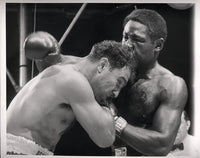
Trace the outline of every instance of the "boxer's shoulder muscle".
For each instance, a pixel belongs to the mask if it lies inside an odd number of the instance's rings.
[[[61,58],[61,64],[75,64],[81,60],[83,58],[79,57],[70,55],[62,55]]]
[[[65,89],[67,89],[67,94],[66,92],[62,94],[69,96],[69,99],[75,98],[72,100],[76,99],[74,100],[82,100],[80,99],[85,100],[86,99],[94,98],[92,89],[90,84],[86,77],[81,73],[79,71],[73,70],[75,71],[70,72],[70,75],[65,82],[67,83],[63,85],[65,85]]]
[[[183,79],[177,76],[176,76],[168,70],[166,69],[162,69],[162,71],[158,71],[157,75],[154,76],[150,78],[142,78],[138,80],[131,87],[129,90],[129,111],[135,115],[133,116],[138,118],[136,119],[143,120],[143,116],[149,116],[159,107],[161,103],[165,102],[167,103],[166,105],[177,107],[183,107],[187,99],[187,90],[186,85]]]
[[[185,81],[180,77],[173,74],[167,74],[163,76],[162,76],[159,82],[159,86],[161,87],[160,99],[163,101],[165,101],[170,102],[173,107],[177,107],[178,108],[180,106],[184,106],[187,99],[187,87]]]

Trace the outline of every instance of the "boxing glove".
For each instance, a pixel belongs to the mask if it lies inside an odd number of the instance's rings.
[[[28,59],[41,60],[50,55],[54,55],[59,54],[60,50],[59,45],[56,39],[50,34],[46,32],[40,31],[30,34],[27,38],[26,37],[24,44],[24,48],[25,54]]]

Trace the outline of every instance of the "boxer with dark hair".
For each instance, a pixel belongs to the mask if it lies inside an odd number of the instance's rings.
[[[124,27],[122,43],[134,48],[135,55],[138,60],[138,67],[136,77],[136,79],[132,82],[133,84],[126,87],[126,91],[119,96],[116,105],[120,113],[124,118],[120,117],[116,121],[116,127],[118,138],[128,145],[128,155],[137,155],[135,151],[139,152],[138,155],[159,156],[167,155],[172,148],[181,120],[181,115],[187,100],[187,88],[183,79],[177,76],[159,64],[157,60],[162,49],[167,36],[167,28],[166,23],[163,17],[155,11],[147,9],[136,9],[127,16],[124,21]]]
[[[65,130],[69,129],[75,119],[79,122],[84,129],[95,144],[102,148],[108,147],[112,145],[115,139],[115,132],[113,116],[109,108],[108,103],[112,99],[117,97],[122,87],[126,85],[129,79],[132,68],[133,50],[129,47],[113,41],[104,41],[94,45],[89,55],[84,58],[79,62],[75,64],[58,64],[47,68],[37,76],[28,82],[20,91],[12,101],[8,108],[7,113],[7,154],[14,154],[41,155],[51,155],[54,150],[57,143]],[[44,49],[40,49],[45,53]]]

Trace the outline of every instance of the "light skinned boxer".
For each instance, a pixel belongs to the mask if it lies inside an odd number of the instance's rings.
[[[100,106],[100,105],[106,105],[112,99],[118,96],[120,89],[125,86],[129,79],[132,66],[131,62],[133,54],[132,49],[117,42],[111,41],[104,41],[94,45],[89,55],[84,58],[79,62],[75,64],[60,64],[52,66],[46,69],[37,76],[28,82],[20,91],[12,101],[7,110],[7,150],[8,154],[22,154],[35,155],[40,154],[51,155],[58,141],[65,130],[69,129],[75,118],[85,130],[94,143],[103,148],[111,145],[115,139],[115,132],[113,118],[112,114],[109,108]],[[40,49],[41,53],[45,51]]]
[[[118,109],[119,115],[122,115],[116,121],[116,128],[118,137],[122,142],[115,141],[115,149],[118,150],[117,148],[124,147],[128,149],[126,154],[130,156],[144,155],[153,156],[157,155],[162,156],[168,154],[172,147],[181,121],[181,115],[187,100],[187,88],[185,82],[181,77],[177,76],[159,64],[157,60],[159,55],[163,48],[167,35],[167,28],[165,20],[156,12],[152,10],[142,9],[135,10],[126,17],[124,21],[124,27],[122,43],[134,48],[135,55],[138,61],[138,67],[136,79],[132,81],[132,85],[127,85],[120,95],[115,103]],[[72,59],[66,60],[67,62],[76,61]],[[60,58],[64,59],[63,54]],[[41,62],[48,63],[46,62],[41,60]],[[45,59],[48,59],[48,55]]]

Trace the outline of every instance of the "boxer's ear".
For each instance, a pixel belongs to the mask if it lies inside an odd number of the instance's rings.
[[[187,126],[187,130],[189,130],[191,123],[189,120],[187,121],[186,122]]]
[[[110,66],[108,59],[106,58],[101,58],[100,60],[97,68],[99,73],[100,73],[107,68],[109,68],[109,64]]]
[[[164,44],[164,39],[162,38],[160,38],[154,41],[154,57],[156,61],[158,57],[160,52],[163,48]]]
[[[154,41],[154,48],[155,52],[159,52],[163,49],[164,43],[164,39],[162,38],[160,38]]]

